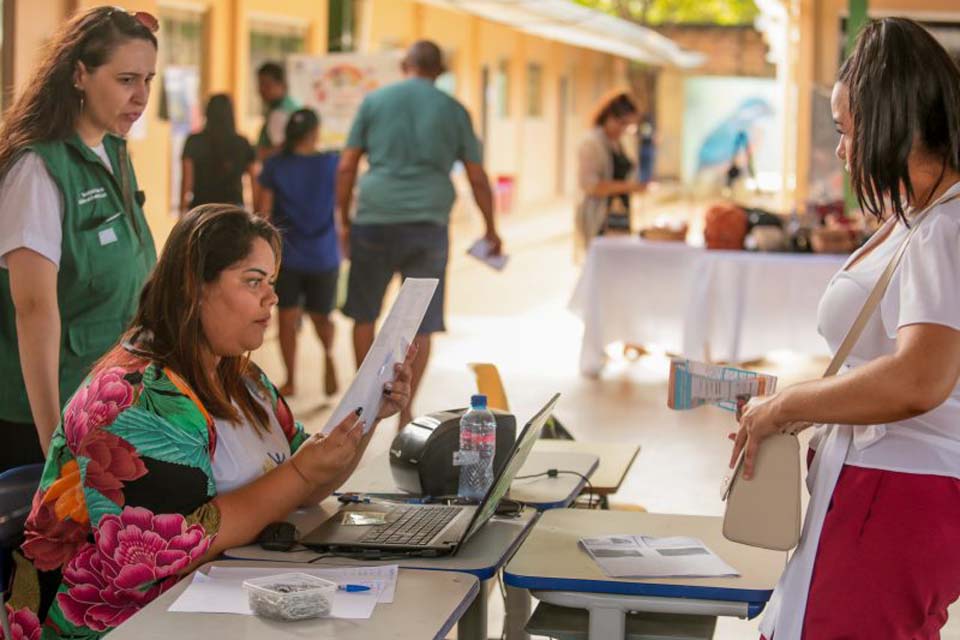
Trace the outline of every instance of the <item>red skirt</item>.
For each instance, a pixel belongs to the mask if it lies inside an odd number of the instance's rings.
[[[950,477],[893,472],[845,465],[841,472],[824,522],[815,562],[804,621],[803,640],[848,639],[938,639],[941,627],[947,622],[947,607],[960,596],[960,480]]]

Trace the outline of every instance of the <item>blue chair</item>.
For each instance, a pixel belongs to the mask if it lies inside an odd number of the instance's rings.
[[[43,464],[33,464],[14,468],[0,474],[0,620],[5,638],[12,637],[5,604],[12,589],[15,566],[13,551],[22,543],[24,524],[30,511],[34,494],[39,485],[43,468]]]

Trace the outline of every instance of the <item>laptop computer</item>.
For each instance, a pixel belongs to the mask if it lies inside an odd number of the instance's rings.
[[[507,461],[478,505],[443,505],[392,503],[346,505],[324,523],[300,540],[305,546],[326,551],[399,553],[432,556],[455,554],[464,543],[485,525],[494,514],[501,499],[506,495],[514,478],[526,460],[559,398],[557,393],[525,425],[520,435],[513,444]],[[385,523],[361,526],[355,523],[383,521]]]

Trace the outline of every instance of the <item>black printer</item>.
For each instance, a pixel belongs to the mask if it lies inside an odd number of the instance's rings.
[[[392,442],[389,453],[391,472],[396,485],[400,490],[413,494],[429,496],[457,495],[459,480],[459,467],[453,466],[453,453],[459,450],[459,429],[460,417],[469,409],[461,408],[427,414],[416,418],[399,431]],[[489,409],[496,419],[496,447],[493,464],[494,476],[498,474],[506,463],[509,452],[516,437],[516,421],[514,415],[494,409]]]

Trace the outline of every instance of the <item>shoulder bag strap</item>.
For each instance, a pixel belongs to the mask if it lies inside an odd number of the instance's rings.
[[[847,333],[823,375],[824,378],[835,375],[846,360],[886,291],[891,280],[902,258],[913,235],[927,214],[935,207],[960,197],[960,192],[945,198],[946,194],[915,216],[910,230],[883,272],[871,292],[851,327]],[[809,426],[811,423],[797,423],[791,426],[790,431],[795,433]]]

